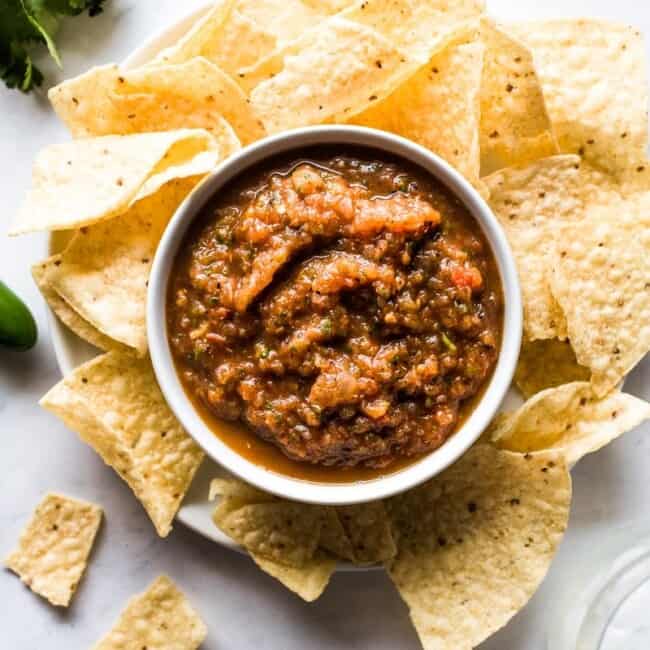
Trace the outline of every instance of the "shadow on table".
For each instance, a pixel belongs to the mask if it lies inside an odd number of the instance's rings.
[[[243,598],[242,591],[247,595],[241,605],[249,621],[248,627],[252,636],[264,631],[266,620],[281,624],[287,635],[285,647],[299,647],[298,639],[313,638],[314,648],[345,648],[349,650],[375,647],[414,650],[420,648],[416,633],[410,622],[407,609],[384,571],[340,572],[334,575],[330,584],[321,597],[313,603],[306,603],[287,590],[278,582],[260,571],[250,558],[228,549],[223,548],[182,526],[177,526],[174,535],[178,544],[186,546],[188,553],[199,554],[208,561],[199,563],[205,570],[202,579],[213,584],[219,598]],[[211,636],[203,647],[208,650],[232,646]],[[237,590],[227,587],[246,584],[248,588]],[[240,610],[230,601],[228,610]],[[218,597],[214,606],[218,608]],[[263,645],[270,648],[276,645]]]
[[[16,391],[27,390],[41,383],[44,376],[50,376],[52,368],[51,359],[49,359],[44,345],[39,343],[34,349],[26,351],[18,351],[0,346],[0,395],[5,391]]]

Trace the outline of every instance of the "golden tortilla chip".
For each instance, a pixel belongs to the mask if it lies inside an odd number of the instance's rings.
[[[262,26],[232,8],[224,15],[222,11],[223,6],[230,3],[218,2],[211,11],[192,28],[178,43],[163,51],[154,60],[152,65],[168,63],[181,63],[200,56],[212,61],[228,74],[237,79],[240,71],[255,64],[261,59],[271,53],[277,46],[277,39]],[[242,43],[246,43],[246,47],[242,47]]]
[[[227,72],[230,71],[225,67],[231,57],[220,52],[220,45],[224,36],[225,26],[234,9],[235,0],[215,0],[209,10],[188,30],[186,34],[173,45],[161,51],[153,60],[152,64],[165,63],[182,63],[196,57],[202,56],[214,62]],[[255,48],[255,43],[251,41],[251,46]],[[239,48],[245,50],[248,48]]]
[[[476,183],[479,177],[480,157],[478,132],[480,116],[479,97],[483,56],[483,46],[477,42],[451,44],[435,55],[413,75],[396,88],[390,95],[351,119],[351,123],[392,132],[412,140],[436,153],[449,162],[471,182]]]
[[[336,557],[353,562],[355,559],[354,549],[351,540],[344,527],[341,519],[335,507],[323,507],[324,516],[319,543],[319,547]]]
[[[502,168],[525,163],[555,154],[558,150],[541,87],[530,50],[489,19],[485,18],[481,22],[481,37],[485,46],[485,53],[481,84],[480,125],[481,173],[485,175]]]
[[[213,516],[216,525],[246,549],[259,567],[309,603],[318,598],[325,589],[336,566],[336,560],[318,546],[325,548],[326,528],[333,523],[338,524],[342,535],[342,527],[337,517],[328,518],[328,511],[333,513],[333,509],[329,509],[286,501],[263,492],[237,479],[214,479],[210,486],[210,500],[221,497]],[[313,526],[314,530],[310,531],[308,526]],[[333,541],[333,534],[328,538]]]
[[[63,230],[92,224],[121,214],[137,201],[157,191],[161,185],[175,178],[183,178],[207,173],[216,165],[220,154],[213,139],[205,130],[180,130],[176,131],[84,139],[48,147],[39,154],[34,165],[32,188],[20,209],[10,233],[14,235],[41,230]]]
[[[615,391],[600,400],[595,396],[589,382],[575,382],[542,391],[529,400],[513,414],[505,419],[493,432],[493,440],[500,448],[520,452],[532,452],[551,449],[561,452],[569,465],[573,465],[585,455],[596,451],[650,417],[650,404],[633,396]]]
[[[237,479],[215,479],[211,482],[209,498],[222,497],[214,513],[213,519],[219,528],[255,556],[272,560],[277,563],[297,567],[307,566],[319,547],[329,553],[360,565],[376,564],[393,557],[396,551],[389,520],[384,505],[381,501],[342,507],[324,507],[287,501],[261,491]]]
[[[378,32],[407,55],[412,60],[425,65],[434,53],[441,49],[461,31],[479,18],[485,7],[484,0],[428,0],[424,2],[420,0],[359,0],[341,13],[344,18],[355,21]]]
[[[264,133],[262,126],[254,117],[242,91],[232,79],[215,65],[203,58],[196,58],[184,63],[142,67],[123,71],[116,64],[96,67],[77,77],[63,82],[49,91],[48,96],[56,112],[69,128],[74,137],[83,137],[173,130],[181,128],[206,129],[217,140],[224,158],[239,149],[240,143],[247,144],[262,137]]]
[[[545,389],[577,381],[588,381],[590,377],[590,370],[577,363],[574,352],[569,341],[561,341],[557,339],[550,339],[523,343],[517,367],[515,373],[515,383],[526,399]]]
[[[323,518],[320,508],[300,503],[283,500],[275,502],[240,504],[233,508],[228,498],[220,500],[213,514],[213,520],[220,529],[251,553],[284,565],[301,568],[313,557],[319,542]]]
[[[424,648],[443,650],[471,649],[507,623],[528,601],[544,577],[567,526],[571,496],[571,479],[562,455],[548,452],[529,456],[498,450],[489,445],[480,445],[473,448],[460,460],[428,483],[391,500],[390,508],[398,534],[398,555],[388,566],[389,575],[409,607],[411,617]]]
[[[241,71],[253,65],[279,47],[298,37],[325,17],[339,11],[345,3],[338,0],[331,2],[318,2],[311,0],[238,0],[216,2],[208,13],[198,21],[187,34],[171,47],[164,50],[156,57],[153,64],[186,62],[195,57],[204,57],[215,63],[228,74],[237,79]]]
[[[581,164],[577,156],[566,155],[547,158],[522,166],[505,169],[482,179],[490,192],[489,203],[505,230],[517,264],[524,303],[524,334],[526,340],[558,338],[563,339],[567,337],[566,321],[562,310],[553,295],[549,284],[556,242],[563,224],[574,223],[581,229],[586,205],[605,197],[610,188],[605,177]]]
[[[264,492],[244,482],[237,479],[213,479],[210,484],[209,491],[209,500],[214,501],[217,496],[221,496],[244,503],[259,503],[278,500],[276,496]]]
[[[314,556],[299,568],[284,565],[253,554],[252,557],[259,568],[279,581],[286,587],[307,602],[311,602],[317,599],[324,591],[336,567],[336,560],[321,551],[317,551]]]
[[[335,509],[343,530],[350,541],[352,552],[352,560],[355,564],[364,565],[378,564],[389,560],[395,556],[397,551],[392,534],[391,525],[383,501],[376,501],[361,504],[346,506],[340,506]],[[321,533],[321,545],[324,546],[323,539]],[[346,549],[345,544],[341,548]]]
[[[132,598],[111,631],[94,646],[94,650],[197,650],[207,635],[207,628],[199,615],[184,595],[166,575],[157,578],[144,593]]]
[[[102,509],[94,504],[60,495],[48,493],[37,507],[29,524],[21,535],[19,545],[5,561],[6,566],[18,575],[31,590],[48,600],[53,605],[67,607],[84,573],[92,547],[102,519]]]
[[[271,77],[254,86],[250,96],[251,106],[270,134],[296,127],[330,121],[343,121],[384,97],[394,88],[406,65],[404,55],[379,33],[357,23],[336,16],[321,23],[317,29],[309,30],[262,64],[263,76]],[[262,74],[258,70],[249,74],[254,78]]]
[[[32,275],[41,293],[49,306],[60,321],[76,335],[101,350],[105,351],[114,350],[127,350],[126,346],[105,335],[87,321],[70,306],[51,286],[51,276],[61,262],[61,254],[56,254],[32,266]]]
[[[627,196],[612,197],[609,202],[593,201],[583,221],[572,223],[566,223],[559,233],[550,280],[552,293],[566,315],[569,336],[579,363],[591,370],[593,387],[598,395],[605,395],[644,357],[650,346],[650,184],[648,190]]]
[[[87,443],[126,481],[146,510],[161,537],[165,537],[170,532],[173,519],[197,469],[203,458],[203,452],[185,432],[168,407],[156,382],[150,361],[131,354],[113,351],[98,357],[78,368],[55,386],[41,399],[40,404],[61,419]]]
[[[338,12],[351,4],[351,0],[237,0],[235,10],[258,26],[263,28],[267,34],[275,36],[277,46],[299,37],[305,31],[313,27],[325,18]]]
[[[136,203],[122,215],[79,230],[48,272],[49,288],[54,291],[86,321],[104,335],[136,350],[142,356],[147,350],[146,324],[145,320],[147,287],[151,265],[160,239],[171,217],[200,177],[171,181],[154,194]]]
[[[645,47],[640,32],[631,27],[596,19],[561,19],[512,25],[507,28],[533,51],[538,74],[542,84],[546,104],[561,151],[580,154],[595,165],[611,172],[617,172],[634,164],[645,157],[648,140],[647,106],[648,96]]]

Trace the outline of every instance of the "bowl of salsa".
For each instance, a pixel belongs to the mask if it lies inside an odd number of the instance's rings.
[[[522,324],[520,291],[512,255],[500,226],[477,191],[445,161],[415,143],[387,133],[359,127],[325,126],[288,132],[262,140],[228,159],[201,183],[174,215],[156,253],[149,286],[147,322],[152,362],[163,393],[181,423],[213,459],[247,482],[286,498],[325,504],[355,503],[386,497],[431,478],[459,457],[483,433],[509,387],[519,351]]]

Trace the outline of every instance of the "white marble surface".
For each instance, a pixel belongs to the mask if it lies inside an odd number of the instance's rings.
[[[10,650],[75,650],[89,647],[110,626],[128,597],[144,588],[158,574],[165,571],[175,579],[199,609],[210,628],[205,650],[245,649],[319,650],[325,648],[339,649],[410,650],[419,647],[405,608],[385,577],[378,572],[337,575],[321,600],[307,606],[258,571],[248,559],[217,546],[178,525],[167,541],[158,539],[144,512],[118,477],[68,430],[36,405],[38,399],[59,377],[46,326],[43,304],[29,277],[29,265],[44,255],[44,238],[37,236],[9,240],[0,235],[0,277],[20,292],[34,310],[41,330],[38,346],[27,355],[0,350],[0,555],[10,551],[31,511],[46,489],[55,489],[103,504],[107,521],[102,530],[89,569],[69,612],[53,609],[22,586],[12,574],[0,571],[1,647]],[[646,425],[581,463],[574,471],[575,497],[569,533],[545,583],[529,605],[501,632],[483,646],[484,650],[543,650],[546,630],[552,624],[551,608],[563,591],[582,552],[601,543],[611,530],[643,518],[650,510],[650,426]],[[93,64],[121,60],[150,34],[200,4],[202,0],[110,0],[105,15],[94,20],[79,19],[75,28],[83,30],[74,47],[62,46],[67,75],[75,75]],[[42,95],[26,96],[0,88],[0,181],[1,198],[0,231],[4,231],[29,183],[31,159],[41,146],[67,138]],[[637,0],[553,0],[542,3],[537,0],[493,0],[491,7],[496,16],[517,18],[570,15],[595,15],[636,23],[650,38],[650,6]],[[628,391],[650,397],[650,363],[646,362],[629,380]],[[67,26],[63,28],[60,41],[69,43]],[[63,76],[50,68],[49,82]]]

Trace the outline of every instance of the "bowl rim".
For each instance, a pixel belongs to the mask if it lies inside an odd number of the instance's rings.
[[[201,448],[216,462],[241,479],[267,492],[296,501],[326,505],[342,505],[360,503],[385,498],[410,489],[437,475],[454,462],[480,437],[494,416],[511,384],[520,349],[523,319],[521,291],[513,254],[501,225],[475,188],[447,162],[418,144],[388,132],[348,125],[328,125],[301,128],[269,136],[244,148],[221,163],[195,187],[178,208],[167,227],[155,254],[148,286],[146,319],[150,355],[155,374],[165,399],[180,422]],[[416,164],[441,182],[463,203],[481,227],[495,257],[504,295],[504,317],[501,347],[493,374],[478,403],[457,431],[437,449],[396,472],[368,480],[339,483],[316,482],[292,477],[269,470],[246,459],[220,439],[207,425],[188,397],[179,379],[169,346],[165,313],[168,279],[178,250],[190,225],[206,203],[227,183],[254,165],[277,155],[325,144],[368,147],[383,151]]]

